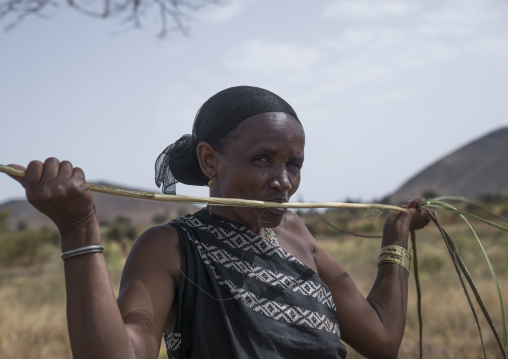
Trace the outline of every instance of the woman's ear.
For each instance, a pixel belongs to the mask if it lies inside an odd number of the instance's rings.
[[[197,149],[197,155],[200,166],[203,173],[209,178],[215,177],[216,173],[216,156],[217,152],[211,145],[203,141],[198,144]]]

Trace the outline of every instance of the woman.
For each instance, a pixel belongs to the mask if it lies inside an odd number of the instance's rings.
[[[426,214],[416,210],[417,199],[408,203],[406,212],[389,212],[385,223],[377,277],[369,296],[365,299],[342,267],[320,247],[297,215],[282,208],[263,209],[232,207],[209,207],[196,213],[150,229],[141,235],[134,246],[125,265],[118,300],[114,297],[100,245],[100,232],[90,191],[82,171],[68,162],[50,158],[43,163],[32,161],[26,170],[26,177],[18,180],[25,186],[28,199],[36,208],[50,217],[60,229],[66,279],[68,322],[72,351],[75,358],[157,358],[161,335],[165,336],[169,357],[177,358],[344,358],[346,354],[342,339],[368,358],[392,358],[397,356],[405,327],[407,294],[408,231],[421,228],[429,222]],[[176,181],[196,185],[210,185],[210,196],[285,202],[298,190],[304,157],[304,131],[294,110],[277,95],[259,88],[240,86],[221,91],[205,102],[197,114],[191,135],[186,135],[165,150],[156,162],[156,182],[163,185],[164,192],[173,192]]]

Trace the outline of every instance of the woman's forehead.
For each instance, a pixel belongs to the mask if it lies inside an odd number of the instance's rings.
[[[271,112],[257,115],[249,118],[240,123],[236,129],[231,134],[230,140],[240,147],[258,147],[275,148],[281,144],[297,146],[294,149],[301,147],[302,156],[305,140],[305,136],[303,128],[298,120],[288,114],[279,112]]]
[[[304,137],[304,132],[303,127],[299,121],[289,114],[282,112],[267,112],[250,117],[241,122],[234,131],[238,134],[247,135],[247,136],[254,131],[258,131],[267,133],[275,131],[287,132]]]

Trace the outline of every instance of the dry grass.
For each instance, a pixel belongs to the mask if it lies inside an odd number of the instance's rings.
[[[444,244],[435,228],[428,228],[417,235],[420,276],[422,291],[423,335],[423,352],[425,358],[453,359],[451,358],[471,359],[482,358],[481,343],[476,324],[468,303]],[[321,246],[334,255],[348,271],[364,295],[368,294],[376,275],[376,258],[379,247],[379,241],[374,239],[353,238],[346,236],[335,238],[321,239]],[[460,251],[474,279],[479,291],[501,337],[502,336],[501,315],[496,289],[486,263],[474,238],[467,232],[462,224],[452,224],[446,227],[456,241]],[[508,251],[508,235],[477,225],[482,235],[482,240],[489,253],[490,258],[496,271],[504,300],[508,301],[508,263],[505,258]],[[419,337],[416,292],[413,273],[410,275],[408,318],[405,334],[399,354],[399,358],[419,358]],[[485,320],[481,318],[481,324],[486,350],[487,358],[498,358],[502,357],[494,337],[491,333]],[[349,347],[348,358],[364,358]],[[477,316],[482,317],[480,309],[476,306]]]
[[[0,351],[2,359],[38,357],[58,359],[71,357],[65,318],[65,298],[62,267],[57,247],[46,249],[43,262],[39,261],[30,266],[0,268]],[[482,357],[479,337],[474,320],[443,243],[435,229],[429,228],[418,234],[421,284],[423,293],[424,357],[445,359],[449,358],[474,359]],[[364,294],[368,293],[376,274],[376,261],[380,240],[331,235],[320,237],[320,242],[326,250],[336,257],[348,271]],[[467,235],[463,225],[451,223],[448,229],[457,242],[499,331],[501,327],[500,311],[494,286],[486,265],[472,236]],[[478,226],[485,246],[491,254],[493,264],[497,271],[504,298],[508,301],[508,264],[506,257],[508,246],[508,236]],[[418,325],[413,274],[411,277],[408,322],[399,358],[418,358]],[[121,248],[110,243],[106,249],[108,264],[114,286],[117,290],[124,259]],[[500,352],[484,321],[482,325],[488,358],[501,358]],[[367,226],[360,221],[357,228],[379,229],[379,223],[369,220]],[[348,358],[363,358],[350,349]],[[164,348],[161,348],[161,358],[165,357]]]
[[[63,281],[63,273],[57,261],[27,268],[18,267],[2,271],[2,282],[0,286],[0,300],[2,304],[0,308],[0,351],[2,358],[24,358],[35,357],[58,358],[70,358],[71,356],[67,332],[65,312],[65,295]],[[55,256],[58,256],[55,249]]]

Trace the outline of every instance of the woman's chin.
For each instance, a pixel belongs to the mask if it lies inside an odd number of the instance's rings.
[[[279,226],[283,220],[286,213],[287,213],[287,209],[283,208],[267,208],[269,209],[264,209],[262,213],[258,216],[259,220],[259,225],[263,227],[270,228],[274,228]]]

